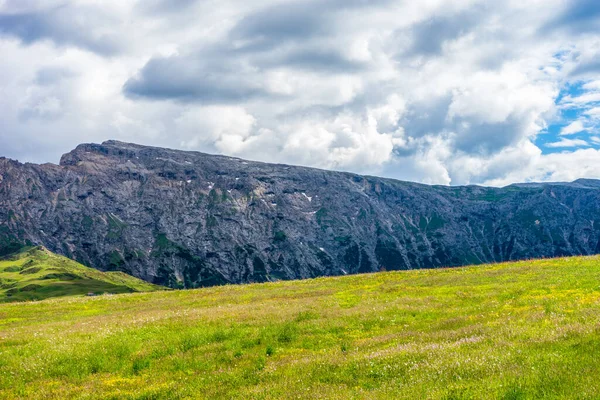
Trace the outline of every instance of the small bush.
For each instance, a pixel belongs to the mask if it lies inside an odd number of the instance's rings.
[[[282,231],[276,231],[274,235],[274,242],[282,242],[286,240],[287,239],[287,235]]]
[[[35,291],[41,288],[42,288],[42,286],[37,284],[30,284],[21,288],[20,291],[23,292]]]
[[[141,371],[148,368],[150,365],[150,360],[144,357],[139,357],[135,359],[134,360],[132,366],[132,371],[134,375],[139,375]]]
[[[18,273],[22,275],[34,274],[39,272],[43,269],[40,267],[32,267],[21,271],[21,272]]]
[[[289,343],[293,341],[296,335],[296,327],[291,324],[287,324],[283,326],[278,335],[278,341],[282,343]]]
[[[265,353],[269,357],[275,354],[275,349],[271,344],[267,345]]]

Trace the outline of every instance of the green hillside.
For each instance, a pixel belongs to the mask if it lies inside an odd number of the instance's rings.
[[[176,399],[191,398],[224,399],[550,399],[555,398],[600,399],[600,257],[580,257],[450,269],[394,272],[288,282],[219,287],[186,291],[165,291],[93,297],[73,297],[0,305],[0,398],[67,399]]]
[[[39,300],[54,297],[72,295],[112,293],[127,293],[145,291],[154,291],[161,288],[120,272],[101,272],[84,266],[70,259],[54,254],[42,247],[34,247],[24,249],[17,253],[0,259],[0,302]]]

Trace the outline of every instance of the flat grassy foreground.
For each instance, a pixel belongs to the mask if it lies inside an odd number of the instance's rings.
[[[162,290],[166,288],[151,284],[121,272],[102,272],[85,266],[65,257],[53,253],[42,247],[29,247],[9,256],[0,258],[0,303],[5,302],[40,300],[49,298],[74,295],[112,293],[125,293]]]
[[[85,398],[175,399],[179,398],[268,399],[295,398],[360,399],[399,398],[463,399],[600,398],[600,257],[581,257],[452,269],[397,272],[184,291],[141,293],[94,297],[70,297],[37,302],[0,304],[0,398]]]

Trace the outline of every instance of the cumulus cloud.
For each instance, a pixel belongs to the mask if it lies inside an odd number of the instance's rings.
[[[587,148],[589,149],[581,149],[571,152],[552,153],[544,156],[531,163],[526,167],[520,170],[513,170],[504,177],[489,181],[488,184],[499,186],[503,186],[514,182],[531,181],[546,181],[569,182],[581,178],[588,178],[597,179],[600,174],[600,166],[596,161],[600,155],[600,151],[596,149]],[[577,168],[572,168],[573,163],[579,166]]]
[[[174,136],[181,138],[177,146],[187,149],[224,152],[238,153],[250,135],[255,124],[255,118],[240,107],[211,106],[202,108],[190,108],[183,112],[175,121],[175,127]]]
[[[597,156],[600,97],[597,60],[600,53],[599,9],[595,0],[510,1],[493,3],[479,0],[405,2],[398,0],[270,0],[205,2],[196,0],[102,1],[79,0],[19,1],[0,1],[0,49],[6,61],[0,62],[1,113],[0,154],[29,161],[53,161],[80,142],[113,139],[271,161],[353,171],[436,184],[499,184],[594,175],[600,163]]]

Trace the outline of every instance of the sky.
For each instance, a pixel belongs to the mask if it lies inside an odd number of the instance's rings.
[[[113,139],[141,144],[229,155],[253,160],[310,166],[443,185],[476,184],[498,186],[531,181],[570,181],[580,178],[600,178],[600,1],[596,0],[317,0],[0,0],[0,156],[36,163],[54,162],[79,144]]]

